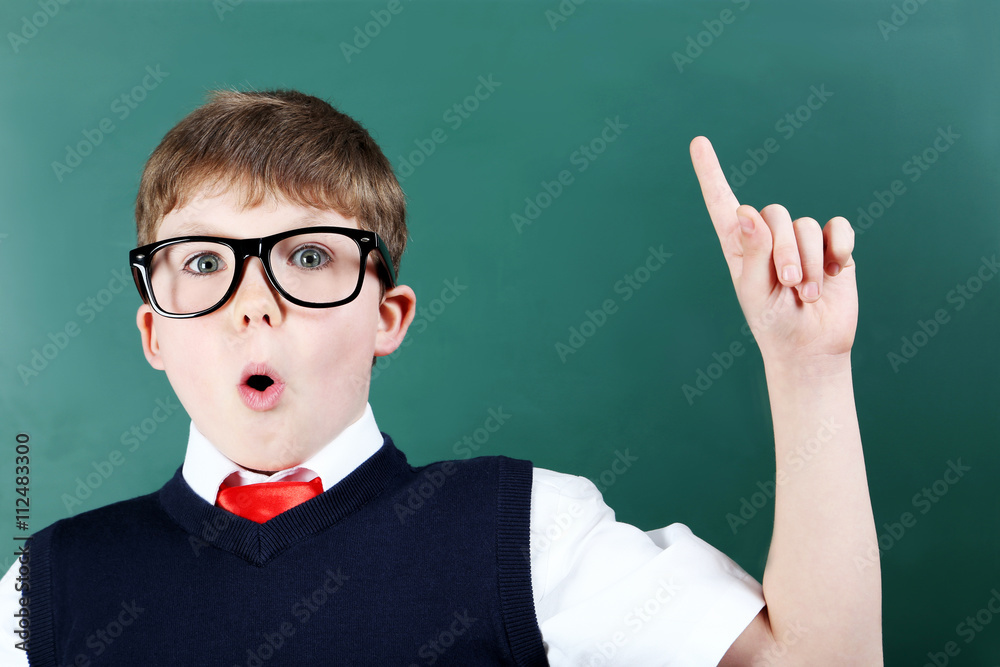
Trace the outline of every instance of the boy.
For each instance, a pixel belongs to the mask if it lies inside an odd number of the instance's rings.
[[[387,434],[380,433],[367,400],[373,358],[394,352],[414,317],[415,294],[395,279],[406,238],[404,197],[385,157],[362,126],[318,99],[292,91],[220,92],[170,130],[147,162],[137,198],[138,247],[130,255],[142,301],[136,320],[148,363],[165,373],[192,420],[185,463],[160,491],[62,520],[34,535],[30,548],[30,586],[16,599],[13,567],[2,582],[15,614],[6,663],[46,665],[479,665],[624,665],[880,664],[880,569],[855,569],[851,560],[877,548],[853,399],[849,361],[858,311],[850,224],[836,217],[823,228],[807,217],[793,222],[780,205],[757,210],[737,204],[706,138],[691,142],[692,158],[743,309],[763,355],[772,404],[778,465],[774,536],[762,587],[730,560],[677,523],[649,533],[616,522],[592,483],[501,456],[412,468]],[[823,427],[832,431],[808,467],[791,468],[791,452]]]

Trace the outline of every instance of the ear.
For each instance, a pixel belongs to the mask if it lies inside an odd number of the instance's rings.
[[[389,355],[396,350],[402,342],[409,327],[415,316],[415,307],[416,299],[414,291],[407,285],[398,285],[386,292],[379,309],[379,328],[376,334],[374,353],[375,357]]]
[[[149,364],[155,369],[160,370],[164,370],[162,358],[159,353],[159,346],[155,328],[154,314],[150,307],[144,303],[137,309],[136,321],[141,337],[144,354]]]

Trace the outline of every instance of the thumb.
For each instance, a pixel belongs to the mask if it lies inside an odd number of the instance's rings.
[[[743,263],[741,281],[741,292],[745,295],[758,295],[760,299],[770,293],[775,280],[772,256],[772,237],[769,227],[754,207],[742,204],[737,210],[743,249]],[[747,222],[752,223],[752,228],[748,231]]]

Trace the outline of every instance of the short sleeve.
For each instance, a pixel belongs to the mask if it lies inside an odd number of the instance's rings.
[[[534,468],[531,498],[530,545],[531,575],[536,614],[551,667],[602,665],[651,665],[716,666],[730,646],[765,605],[761,585],[730,558],[693,534],[685,524],[676,523],[648,532],[618,521],[594,484],[582,477]]]

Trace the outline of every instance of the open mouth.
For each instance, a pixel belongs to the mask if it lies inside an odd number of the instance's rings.
[[[275,382],[270,376],[266,375],[255,374],[248,377],[246,384],[257,391],[262,392],[266,390],[270,386]]]
[[[237,390],[245,405],[253,411],[267,411],[277,406],[285,385],[281,377],[268,365],[264,363],[250,363],[244,369]]]

